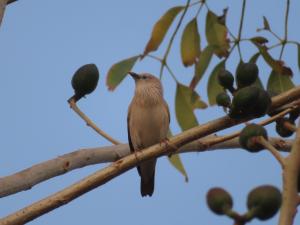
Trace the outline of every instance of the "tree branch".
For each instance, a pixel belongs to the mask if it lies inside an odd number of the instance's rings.
[[[99,163],[112,162],[117,160],[131,153],[130,152],[127,145],[123,147],[119,145],[115,148],[111,147],[106,147],[90,149],[83,149],[72,153],[66,154],[57,158],[35,165],[30,168],[21,171],[15,174],[1,178],[0,179],[0,197],[4,197],[15,193],[29,189],[35,185],[53,177],[61,175],[69,171],[86,166]],[[237,131],[229,135],[221,136],[210,136],[197,140],[182,147],[178,152],[204,151],[229,148],[240,148],[237,138],[233,143],[228,141],[239,136],[241,131]],[[288,108],[258,123],[263,126],[275,121],[279,118],[296,109],[292,104]],[[291,143],[287,145],[286,141],[274,137],[272,145],[279,149],[283,150],[290,149]],[[43,174],[39,172],[43,170]]]
[[[0,225],[17,224],[23,224],[32,220],[63,205],[88,192],[102,185],[146,160],[159,157],[163,155],[173,153],[174,149],[172,146],[179,148],[186,144],[208,135],[244,122],[247,119],[239,120],[235,120],[225,116],[202,125],[187,130],[171,138],[168,145],[157,144],[141,151],[136,152],[135,154],[131,154],[111,164],[102,170],[98,171],[76,183],[56,193],[5,217],[0,220]],[[275,97],[274,97],[272,105],[279,107],[284,104],[292,102],[300,97],[300,87],[296,87],[284,93]]]
[[[283,200],[282,207],[280,212],[279,225],[292,225],[293,223],[294,217],[297,211],[298,201],[298,193],[297,189],[298,183],[298,176],[300,165],[300,129],[298,124],[295,140],[292,147],[290,155],[285,159],[285,167],[283,171]]]
[[[0,178],[0,198],[30,189],[34,186],[42,182],[57,176],[62,175],[73,170],[87,166],[102,163],[113,162],[130,154],[130,150],[128,144],[121,144],[119,145],[94,148],[82,149],[69,153],[47,161],[34,165],[31,167],[11,175]],[[184,146],[180,149],[179,153],[197,152],[230,149],[240,149],[241,147],[237,138],[220,143],[219,141],[224,139],[223,136],[214,136],[209,138],[203,138],[195,141]],[[271,138],[270,141],[273,146],[277,146],[279,150],[286,152],[290,150],[292,143],[290,140],[284,140],[280,138]]]
[[[92,120],[87,117],[79,108],[76,103],[75,99],[73,97],[68,100],[68,104],[69,103],[71,109],[78,115],[86,122],[86,125],[90,127],[100,135],[109,141],[113,144],[120,144],[120,142],[115,139],[105,132],[95,125]]]

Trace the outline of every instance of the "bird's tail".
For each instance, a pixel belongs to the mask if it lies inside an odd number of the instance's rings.
[[[151,179],[143,179],[142,175],[141,178],[141,184],[140,189],[142,197],[149,195],[151,197],[154,191],[154,185],[155,177],[153,173],[153,177],[152,175]]]

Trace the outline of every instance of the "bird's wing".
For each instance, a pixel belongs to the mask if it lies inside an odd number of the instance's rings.
[[[127,119],[127,127],[128,135],[128,139],[130,150],[132,153],[134,152],[134,148],[131,140],[130,129],[130,119],[131,107],[129,107]]]
[[[170,123],[170,114],[168,105],[165,100],[163,102],[164,106],[166,109],[168,115],[169,125]]]
[[[129,107],[127,119],[127,125],[128,137],[128,141],[131,153],[134,153],[135,152],[134,147],[132,143],[130,132],[130,119],[131,107]],[[137,169],[140,176],[141,176],[141,171],[139,166],[137,166]]]

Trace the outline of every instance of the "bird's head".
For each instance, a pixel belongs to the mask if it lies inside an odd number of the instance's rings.
[[[132,72],[128,72],[129,75],[134,79],[135,83],[135,94],[142,95],[146,97],[149,96],[162,96],[163,94],[163,89],[160,80],[156,77],[148,73],[143,73],[139,74]]]

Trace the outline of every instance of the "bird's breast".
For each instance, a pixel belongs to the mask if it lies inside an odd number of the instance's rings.
[[[168,114],[167,110],[163,104],[157,104],[150,107],[144,106],[135,106],[135,110],[131,110],[130,122],[129,127],[131,136],[131,140],[133,145],[135,149],[139,149],[143,148],[148,147],[157,143],[158,143],[167,137],[168,130],[169,126],[169,121]]]

